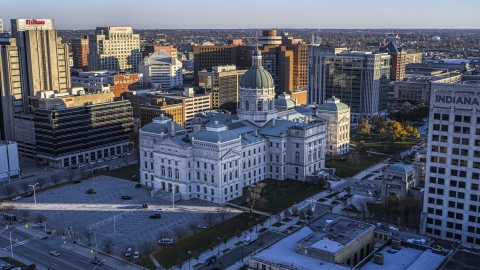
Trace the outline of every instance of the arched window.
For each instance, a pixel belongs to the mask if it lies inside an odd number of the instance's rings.
[[[257,111],[262,111],[262,101],[258,101],[257,104]]]
[[[295,163],[300,163],[300,155],[298,151],[296,152],[295,153]]]
[[[179,179],[179,170],[177,169],[175,169],[175,178],[178,179]]]
[[[204,181],[207,181],[207,175],[208,174],[204,173]]]
[[[168,177],[171,178],[172,178],[172,170],[170,166],[168,169]]]
[[[245,101],[245,110],[247,110],[248,112],[249,108],[249,101],[247,101],[249,100]]]
[[[164,176],[165,176],[165,168],[163,165],[161,168],[161,175]]]

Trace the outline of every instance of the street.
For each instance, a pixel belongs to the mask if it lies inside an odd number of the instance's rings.
[[[243,253],[243,257],[247,257],[247,255],[260,248],[267,245],[277,238],[282,236],[282,234],[275,232],[267,231],[262,234],[259,234],[259,239],[251,244],[243,247],[243,252],[242,251],[241,245],[232,250],[228,253],[223,256],[219,257],[215,263],[208,266],[203,266],[197,269],[200,270],[209,270],[215,267],[222,269],[224,269],[229,266],[242,259],[242,253]],[[217,250],[213,250],[214,255],[217,255]],[[203,261],[200,262],[203,263]]]
[[[68,251],[60,247],[51,245],[42,240],[17,230],[12,232],[13,254],[13,259],[18,259],[19,256],[25,259],[23,261],[29,261],[36,264],[38,269],[40,266],[41,268],[54,270],[75,269],[92,269],[95,265],[91,263],[91,260]],[[2,256],[11,257],[10,244],[10,235],[8,230],[0,233],[0,251]],[[50,255],[49,252],[54,250],[59,251],[61,255],[57,257]],[[105,266],[98,266],[96,269],[102,270],[103,269],[111,269]]]

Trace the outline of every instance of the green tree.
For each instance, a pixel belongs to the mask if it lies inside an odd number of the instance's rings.
[[[405,121],[403,124],[403,128],[408,135],[408,136],[416,138],[419,138],[420,136],[419,131],[418,133],[418,128],[414,127],[410,121]]]
[[[378,133],[383,127],[385,123],[385,121],[384,117],[380,116],[374,116],[370,118],[369,123],[373,126],[372,128],[375,133]]]
[[[371,135],[370,136],[371,131],[371,127],[368,120],[364,119],[362,119],[359,124],[357,133],[359,137],[360,140],[366,140],[370,139]]]
[[[365,151],[365,141],[362,140],[356,143],[356,150],[360,153],[364,153]]]
[[[380,130],[376,140],[378,140],[382,142],[382,147],[384,142],[389,142],[393,144],[394,141],[405,141],[408,136],[407,132],[404,129],[402,125],[398,122],[394,120],[390,120],[390,121],[385,122],[384,126]]]

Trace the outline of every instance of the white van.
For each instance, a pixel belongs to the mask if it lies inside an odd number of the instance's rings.
[[[126,257],[131,257],[132,253],[132,248],[128,248],[125,254]]]

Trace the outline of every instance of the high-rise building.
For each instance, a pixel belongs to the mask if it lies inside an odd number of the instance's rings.
[[[242,77],[246,70],[237,70],[235,65],[229,65],[227,66],[216,66],[212,68],[212,71],[203,71],[199,72],[199,85],[201,89],[207,93],[212,93],[212,101],[213,109],[223,109],[228,110],[231,112],[236,112],[239,95],[238,96],[240,82]]]
[[[0,96],[1,100],[0,105],[0,140],[8,140],[12,141],[15,139],[14,130],[14,114],[23,111],[22,92],[20,72],[20,66],[17,47],[15,38],[11,38],[5,34],[0,34]]]
[[[12,36],[16,39],[20,69],[23,111],[26,112],[30,111],[28,97],[33,96],[39,91],[50,90],[55,90],[61,92],[65,92],[70,86],[70,79],[69,56],[68,45],[61,42],[54,27],[54,20],[50,19],[11,19],[12,31]]]
[[[426,162],[425,190],[421,229],[423,233],[432,234],[442,238],[454,239],[461,242],[465,245],[480,247],[480,241],[480,153],[480,115],[479,111],[480,105],[480,88],[479,84],[432,83],[428,136],[428,142]]]
[[[309,61],[308,74],[308,103],[323,104],[329,97],[334,96],[338,98],[350,107],[351,117],[352,121],[356,122],[363,118],[384,114],[387,109],[390,64],[389,66],[390,56],[385,53],[376,53],[347,51],[340,48],[336,48],[328,46],[310,46],[308,57]]]
[[[85,71],[87,70],[88,62],[89,47],[88,42],[88,37],[86,36],[83,38],[77,39],[73,39],[71,42],[72,49],[73,63],[73,67],[79,69],[81,69]]]
[[[3,28],[3,21],[4,20],[0,19],[0,33],[3,33],[4,29]]]
[[[139,67],[139,72],[143,74],[144,81],[147,83],[156,83],[160,84],[162,89],[167,90],[183,84],[183,80],[182,65],[181,61],[174,57],[170,55],[167,51],[163,50],[159,50],[153,52],[150,56],[146,57],[140,62]]]
[[[85,95],[73,95],[50,98],[41,98],[37,99],[39,105],[35,112],[34,124],[35,128],[36,150],[38,161],[55,168],[66,168],[108,157],[116,156],[126,151],[133,125],[132,110],[130,101],[113,101],[113,96],[111,92],[97,94]]]
[[[406,62],[406,58],[407,54],[403,50],[403,49],[393,42],[390,42],[384,46],[380,47],[379,52],[383,53],[387,53],[391,56],[390,61],[390,81],[397,81],[405,77]]]
[[[134,34],[131,27],[97,27],[94,34],[88,36],[89,41],[88,70],[92,71],[97,70],[108,70],[130,72],[138,72],[138,65],[142,58],[142,54],[140,51],[140,38],[139,34]]]

